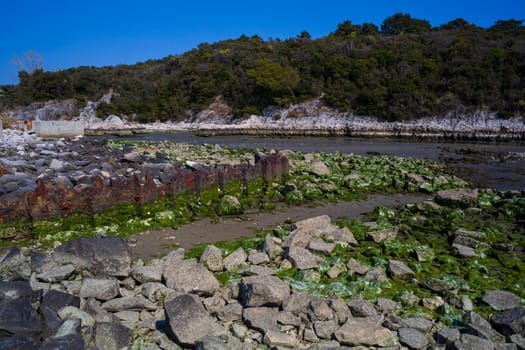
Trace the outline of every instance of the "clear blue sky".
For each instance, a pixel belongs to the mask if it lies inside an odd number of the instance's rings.
[[[11,62],[14,56],[22,57],[28,51],[38,52],[43,58],[43,68],[48,71],[84,65],[99,66],[133,63],[182,53],[195,47],[202,42],[213,42],[238,37],[243,34],[250,36],[256,34],[264,38],[278,38],[283,39],[295,36],[306,29],[314,38],[324,36],[335,30],[337,24],[347,19],[357,24],[371,22],[380,25],[385,18],[397,12],[410,13],[413,17],[429,20],[434,27],[459,17],[482,27],[489,27],[498,19],[525,19],[525,0],[359,0],[319,1],[301,0],[217,1],[199,0],[172,1],[164,0],[125,1],[99,0],[80,1],[74,0],[0,0],[0,85],[17,83],[17,67]]]

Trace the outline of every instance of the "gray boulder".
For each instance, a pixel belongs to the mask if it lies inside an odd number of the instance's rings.
[[[16,336],[11,336],[9,337],[0,338],[0,349],[5,350],[40,350],[41,342],[35,339],[30,337]]]
[[[450,189],[448,190],[441,190],[436,193],[435,202],[439,204],[456,206],[463,207],[475,206],[477,204],[478,190],[476,189]]]
[[[26,281],[8,281],[6,282],[0,282],[0,304],[16,299],[23,297],[30,297],[33,293],[30,283]]]
[[[460,331],[456,328],[450,327],[445,327],[439,331],[435,334],[435,338],[438,344],[443,344],[447,346],[448,349],[448,347],[452,347],[455,342],[460,339],[461,335]]]
[[[18,247],[12,247],[5,252],[0,258],[0,281],[28,280],[31,275],[31,268],[27,262],[24,256]]]
[[[123,326],[119,323],[114,323],[102,322],[96,324],[95,331],[95,343],[96,347],[100,350],[109,350],[122,349],[130,346],[133,340],[133,335],[132,330],[128,328]]]
[[[391,347],[395,347],[399,346],[398,339],[394,332],[391,332],[390,330],[365,319],[356,319],[352,318],[347,320],[343,326],[336,330],[334,334],[336,339],[342,344],[352,346],[358,346]]]
[[[465,328],[464,332],[466,333],[496,342],[502,343],[505,342],[505,338],[491,327],[491,324],[477,313],[470,311],[472,312],[466,312],[463,316],[463,321],[465,324]]]
[[[275,309],[267,307],[255,307],[251,308],[245,308],[243,311],[243,321],[251,328],[261,332],[265,333],[270,330],[279,330],[276,317],[277,317],[277,313]]]
[[[329,320],[327,321],[316,321],[314,324],[314,329],[317,336],[322,339],[331,339],[335,330],[337,325],[335,321],[333,320]]]
[[[388,239],[392,239],[396,238],[398,233],[396,229],[390,228],[383,228],[385,229],[381,229],[368,232],[366,236],[368,240],[371,240],[378,244]]]
[[[366,300],[350,300],[352,301],[348,302],[348,306],[351,312],[354,317],[360,317],[377,316],[377,312],[373,304]]]
[[[459,340],[456,340],[452,346],[457,350],[492,350],[495,348],[493,343],[489,340],[468,334],[462,334]]]
[[[323,234],[332,231],[338,228],[331,224],[331,218],[327,215],[319,216],[302,220],[297,222],[292,226],[293,230],[284,245],[286,247],[290,247],[294,246],[297,247],[306,248],[314,237],[319,237]]]
[[[203,253],[200,258],[200,263],[207,267],[211,271],[217,272],[222,271],[224,267],[223,264],[223,260],[221,250],[217,247],[213,245],[207,245]]]
[[[189,294],[181,294],[167,301],[164,306],[167,324],[167,334],[183,346],[191,346],[195,345],[197,341],[207,336],[213,335],[215,329],[216,331],[217,326],[197,297]]]
[[[312,174],[319,176],[324,176],[330,174],[330,170],[326,164],[319,160],[313,160],[310,164],[309,169]]]
[[[335,229],[326,233],[322,234],[322,237],[327,240],[333,242],[345,245],[345,244],[349,244],[356,245],[358,244],[357,240],[355,239],[353,235],[348,228],[344,227],[342,228],[338,228],[334,227]]]
[[[296,348],[299,343],[297,338],[290,334],[285,333],[278,331],[270,330],[265,333],[263,340],[264,344],[265,344],[273,348],[274,347]]]
[[[276,277],[269,275],[260,275],[258,276],[245,277],[240,284],[239,296],[242,303],[245,307],[264,306],[280,306],[283,300],[289,297],[290,289],[287,282],[285,282]]]
[[[421,331],[411,328],[402,328],[398,330],[399,341],[404,345],[412,349],[420,349],[428,347],[429,341],[425,335]]]
[[[158,265],[154,266],[137,266],[132,269],[131,273],[133,278],[140,283],[155,282],[161,282],[162,278],[162,273],[163,271],[161,266]]]
[[[70,276],[75,272],[75,266],[70,264],[55,267],[52,269],[41,273],[35,276],[36,278],[42,281],[47,282],[56,282],[61,281],[66,279]]]
[[[186,293],[191,293],[203,295],[210,295],[219,289],[220,285],[218,281],[212,273],[207,268],[193,260],[181,260],[176,264],[164,269],[163,276],[167,287],[176,291]]]
[[[92,297],[99,300],[109,300],[114,298],[119,295],[119,291],[118,280],[113,278],[106,278],[102,279],[94,278],[84,278],[80,290],[80,296],[84,298],[88,298]]]
[[[369,271],[370,267],[364,264],[353,258],[350,258],[347,264],[347,268],[352,271],[360,275],[364,275]]]
[[[236,268],[242,265],[246,262],[247,258],[247,254],[246,253],[242,247],[240,247],[226,257],[223,261],[224,265],[224,268],[228,271],[234,270]]]
[[[404,262],[397,260],[393,260],[393,259],[388,262],[387,270],[391,276],[401,277],[404,276],[411,276],[415,275],[414,271],[407,266]]]
[[[498,311],[511,309],[519,305],[521,301],[521,298],[512,293],[506,291],[500,290],[493,290],[489,291],[486,291],[481,300],[493,308],[493,309]]]
[[[39,316],[38,316],[31,303],[31,298],[23,297],[1,304],[0,305],[0,333],[8,335],[27,336],[37,336],[42,331],[42,327]]]
[[[230,348],[227,343],[224,342],[221,338],[213,336],[207,336],[197,341],[195,346],[195,350],[229,350]]]
[[[282,310],[290,312],[299,317],[301,314],[306,312],[311,302],[319,299],[303,291],[294,292],[287,298],[282,302]]]
[[[471,247],[455,243],[451,246],[457,251],[457,254],[461,257],[466,258],[477,257],[479,256],[473,248]]]
[[[265,252],[256,252],[248,255],[248,262],[249,260],[250,264],[257,265],[269,262],[270,260],[268,256]]]
[[[214,314],[216,315],[218,319],[224,322],[237,321],[242,319],[242,317],[243,309],[241,305],[237,303],[231,303],[229,304],[224,306],[216,310],[215,310]]]
[[[288,251],[287,255],[288,259],[292,262],[292,265],[296,268],[300,270],[306,269],[310,269],[316,267],[318,263],[318,258],[314,255],[308,250],[304,248],[296,246],[291,246]]]
[[[490,321],[491,325],[498,331],[505,336],[509,336],[513,334],[520,334],[525,336],[525,307],[519,306],[509,310],[499,313],[493,316]]]
[[[104,275],[118,277],[126,277],[130,274],[131,254],[127,245],[123,239],[115,237],[91,238],[84,237],[74,239],[54,250],[53,257],[58,263],[70,263],[79,268],[87,269],[96,275]]]
[[[324,240],[320,239],[314,239],[308,244],[308,249],[316,253],[319,253],[324,255],[328,255],[335,249],[336,245],[335,243],[325,242]]]
[[[263,243],[261,247],[261,250],[266,253],[268,257],[272,258],[279,254],[281,251],[282,253],[282,248],[276,244],[272,236],[268,234],[269,235],[266,235]]]

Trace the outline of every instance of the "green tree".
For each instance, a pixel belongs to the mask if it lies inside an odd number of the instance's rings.
[[[430,23],[426,20],[412,18],[410,14],[397,13],[392,16],[386,18],[381,25],[381,29],[382,33],[389,34],[414,33],[423,33],[429,31],[431,27]]]
[[[300,80],[300,76],[298,70],[289,66],[283,66],[277,63],[269,62],[265,60],[260,60],[255,63],[255,67],[247,70],[246,75],[249,79],[253,80],[257,86],[267,90],[274,96],[274,100],[276,101],[283,97],[287,97],[294,98],[294,90],[297,86]]]
[[[346,20],[341,23],[339,23],[335,32],[334,31],[334,35],[338,37],[347,39],[350,38],[357,36],[357,35],[359,31],[359,26],[355,25],[349,20]]]

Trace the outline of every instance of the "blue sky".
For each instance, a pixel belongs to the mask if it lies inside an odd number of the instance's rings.
[[[525,19],[525,0],[441,0],[437,1],[417,0],[371,0],[309,1],[263,0],[254,2],[248,1],[170,1],[164,0],[128,1],[94,0],[85,1],[27,0],[0,0],[1,17],[0,24],[0,85],[17,83],[17,69],[12,61],[15,56],[21,57],[28,51],[38,52],[42,57],[44,70],[64,69],[77,66],[100,66],[133,63],[182,53],[195,47],[202,42],[214,42],[225,39],[236,38],[243,34],[250,36],[256,34],[264,38],[278,38],[283,39],[295,36],[305,29],[315,38],[326,35],[335,30],[337,24],[347,19],[355,23],[371,22],[380,25],[385,18],[397,12],[409,13],[414,17],[429,20],[434,27],[459,17],[483,27],[489,27],[498,19]]]

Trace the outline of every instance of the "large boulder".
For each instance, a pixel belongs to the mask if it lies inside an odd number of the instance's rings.
[[[193,293],[203,295],[210,295],[219,289],[220,285],[218,281],[212,273],[207,268],[193,260],[182,260],[176,264],[164,269],[163,276],[167,287],[176,291],[187,293]]]
[[[222,271],[224,267],[221,251],[219,248],[213,245],[207,245],[205,249],[200,258],[200,263],[207,267],[211,271],[216,271],[214,272]]]
[[[439,204],[455,206],[460,207],[465,207],[474,206],[477,204],[478,190],[476,189],[451,189],[447,190],[441,190],[436,193],[435,202]]]
[[[296,268],[300,270],[306,269],[310,269],[316,267],[319,261],[318,261],[317,257],[308,250],[301,247],[293,246],[289,248],[287,255],[288,259],[292,262],[292,265]]]
[[[58,263],[70,263],[74,265],[78,268],[86,269],[97,275],[104,275],[118,277],[127,277],[130,273],[131,267],[131,254],[125,241],[118,237],[91,238],[83,237],[74,239],[63,245],[55,249],[53,256]]]
[[[502,334],[506,336],[509,336],[513,334],[520,334],[525,336],[525,307],[519,306],[509,310],[499,313],[493,316],[490,321],[493,327]]]
[[[132,330],[124,326],[119,323],[114,323],[102,322],[96,324],[95,331],[95,344],[98,349],[103,350],[110,350],[127,348],[131,344],[133,339],[133,335]]]
[[[284,245],[286,247],[290,247],[294,246],[304,248],[306,248],[314,237],[319,237],[323,234],[332,231],[338,228],[331,224],[331,218],[327,215],[321,215],[296,222],[292,227],[293,231],[292,231]]]
[[[246,307],[265,306],[280,306],[283,300],[287,298],[291,292],[287,282],[285,282],[276,277],[269,275],[260,275],[256,276],[245,277],[240,284],[239,296],[243,305]]]
[[[420,331],[416,329],[410,328],[400,328],[398,332],[400,343],[412,349],[423,349],[427,347],[429,343],[429,341],[425,334]]]
[[[234,270],[245,263],[248,257],[245,251],[242,247],[240,247],[234,251],[230,254],[223,260],[224,268],[228,271]]]
[[[351,346],[396,347],[399,345],[398,339],[396,335],[388,329],[378,325],[366,319],[354,319],[352,318],[347,320],[345,324],[334,332],[335,338],[342,344]]]
[[[37,314],[31,303],[31,298],[23,297],[1,304],[0,305],[0,333],[8,335],[29,336],[36,336],[41,332],[42,328],[39,316]]]
[[[119,295],[119,291],[118,280],[113,278],[84,278],[80,290],[80,296],[84,298],[88,298],[92,297],[97,299],[106,301],[114,298]]]
[[[275,309],[267,307],[255,307],[251,308],[245,308],[243,312],[243,319],[246,324],[251,328],[261,332],[265,333],[270,330],[279,330],[277,319],[277,313]]]
[[[500,290],[490,290],[485,292],[482,298],[483,301],[494,309],[499,311],[511,309],[519,305],[521,301],[521,298],[512,293],[506,291]]]
[[[322,176],[330,174],[330,170],[327,165],[323,162],[319,160],[313,160],[310,164],[309,169],[311,173],[318,176]]]
[[[189,294],[180,294],[167,301],[164,306],[167,324],[167,332],[170,337],[182,345],[187,346],[193,346],[199,340],[210,335],[214,335],[218,325],[214,322],[197,297]]]

